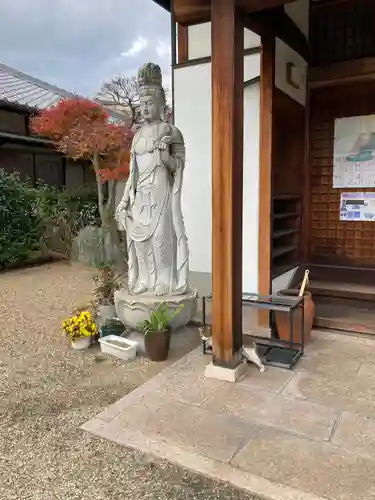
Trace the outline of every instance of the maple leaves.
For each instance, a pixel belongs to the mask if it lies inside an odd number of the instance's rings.
[[[133,133],[130,128],[123,124],[111,123],[108,115],[100,105],[87,99],[77,97],[60,101],[57,105],[42,111],[31,120],[31,130],[37,134],[52,140],[59,151],[72,159],[82,159],[91,161],[98,177],[102,183],[112,180],[123,180],[129,175],[129,162],[130,150]]]

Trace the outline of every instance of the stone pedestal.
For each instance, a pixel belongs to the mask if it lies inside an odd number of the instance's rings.
[[[114,298],[117,315],[121,322],[126,326],[135,330],[139,330],[143,321],[150,318],[150,314],[158,308],[161,303],[167,304],[169,312],[173,312],[182,305],[184,306],[179,313],[171,320],[170,325],[171,329],[175,330],[186,325],[191,319],[196,312],[197,304],[197,293],[191,291],[181,295],[173,295],[157,296],[151,293],[146,293],[138,295],[131,295],[126,289],[122,289],[115,292]]]
[[[220,366],[216,366],[212,362],[205,367],[205,377],[224,381],[229,382],[235,382],[241,378],[244,374],[247,368],[246,363],[240,363],[236,368],[232,369],[226,368]]]

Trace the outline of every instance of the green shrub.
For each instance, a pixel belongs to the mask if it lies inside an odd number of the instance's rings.
[[[73,239],[84,226],[97,224],[100,219],[98,211],[97,192],[83,187],[78,189],[60,191],[56,188],[40,183],[34,189],[29,183],[21,181],[17,173],[9,174],[0,168],[0,269],[28,260],[36,251],[40,256],[69,258]]]
[[[14,263],[25,261],[33,252],[39,248],[41,233],[41,219],[36,210],[35,199],[35,194],[28,184],[21,181],[17,173],[9,174],[0,168],[0,268],[4,268],[8,267]]]
[[[74,238],[83,227],[90,225],[94,225],[98,222],[99,218],[97,199],[96,192],[82,187],[78,190],[68,190],[60,191],[55,188],[41,184],[39,184],[35,189],[37,204],[37,211],[43,223],[43,236],[41,240],[41,248],[44,253],[62,258],[69,259],[71,254],[72,244]]]
[[[35,193],[37,198],[38,211],[43,219],[47,219],[51,217],[55,217],[57,213],[65,214],[68,212],[74,216],[76,227],[79,229],[88,225],[96,225],[100,220],[100,216],[98,211],[97,192],[88,188],[82,187],[72,190],[66,190],[60,191],[54,187],[39,183],[35,189]]]

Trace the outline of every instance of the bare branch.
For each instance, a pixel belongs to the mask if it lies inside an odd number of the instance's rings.
[[[110,81],[104,83],[96,97],[101,100],[103,105],[110,106],[114,106],[121,109],[118,110],[124,111],[129,115],[132,125],[138,125],[140,120],[139,89],[139,84],[137,79],[135,76],[129,77],[124,77],[116,76]],[[166,96],[167,96],[169,90],[165,90]]]
[[[121,107],[129,114],[133,124],[137,123],[139,119],[139,85],[136,77],[121,77],[119,76],[112,79],[111,81],[104,83],[97,96],[103,103],[108,105],[112,104],[116,106]]]

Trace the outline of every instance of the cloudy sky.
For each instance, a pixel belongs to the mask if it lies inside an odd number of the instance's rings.
[[[0,62],[67,90],[91,97],[98,91],[102,83],[115,75],[135,75],[138,69],[144,62],[151,61],[160,64],[164,73],[167,87],[170,73],[170,22],[168,13],[151,0],[1,0],[0,5]]]

